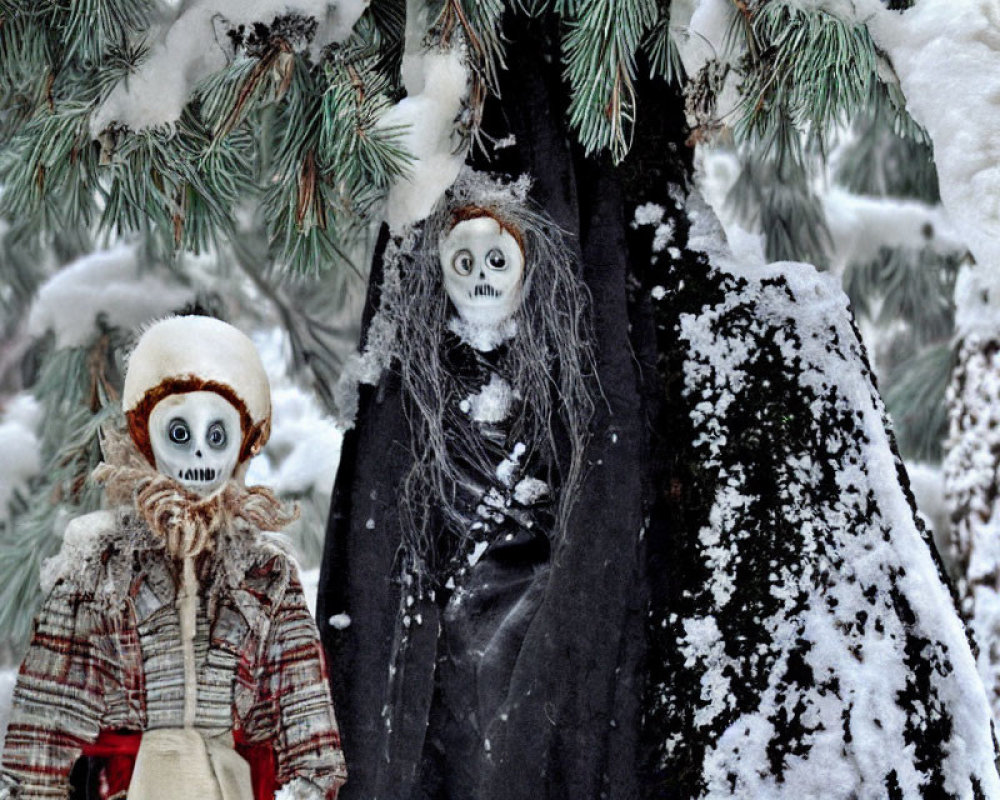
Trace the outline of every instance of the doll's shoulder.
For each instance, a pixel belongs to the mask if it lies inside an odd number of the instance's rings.
[[[118,550],[114,541],[120,537],[121,531],[115,511],[99,510],[72,519],[66,526],[61,547],[57,555],[45,561],[43,565],[41,583],[43,592],[47,594],[60,582],[85,592],[99,581],[99,574],[107,560],[103,556],[107,550]]]
[[[297,572],[294,559],[284,536],[266,533],[258,533],[241,541],[242,547],[232,546],[224,548],[225,557],[229,562],[226,569],[237,578],[241,588],[247,590],[263,604],[272,608],[280,606],[289,588],[298,585]]]

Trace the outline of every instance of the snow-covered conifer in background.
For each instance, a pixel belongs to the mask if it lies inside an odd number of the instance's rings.
[[[979,647],[978,666],[992,704],[994,718],[1000,720],[1000,503],[997,496],[1000,477],[1000,283],[996,269],[970,264],[960,272],[956,294],[958,333],[958,359],[948,389],[948,434],[944,464],[945,499],[951,522],[950,555],[957,565],[960,609],[970,625]]]

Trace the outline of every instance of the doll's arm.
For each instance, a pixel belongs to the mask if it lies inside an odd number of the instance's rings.
[[[100,629],[96,612],[64,581],[53,589],[36,618],[34,633],[16,683],[0,773],[0,799],[67,798],[69,791],[69,773],[83,746],[97,739],[104,708],[103,665],[94,642]]]
[[[293,575],[281,604],[272,622],[266,644],[266,657],[272,692],[277,704],[277,730],[276,734],[277,780],[281,788],[275,797],[279,800],[286,796],[298,800],[326,798],[332,800],[347,777],[345,762],[333,709],[323,652],[315,623],[309,611],[298,579]]]

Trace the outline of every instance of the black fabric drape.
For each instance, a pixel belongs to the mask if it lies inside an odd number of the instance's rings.
[[[598,398],[586,458],[586,471],[564,540],[555,543],[547,568],[534,576],[530,619],[503,673],[504,716],[482,724],[490,733],[471,795],[449,795],[448,781],[426,779],[441,772],[441,765],[421,764],[427,721],[435,684],[435,660],[440,654],[438,608],[421,607],[422,624],[402,660],[395,660],[393,646],[400,634],[400,589],[390,581],[400,536],[395,491],[408,464],[409,432],[394,376],[363,392],[356,428],[347,435],[332,505],[319,599],[320,626],[330,659],[335,700],[351,774],[344,798],[452,797],[456,800],[527,798],[631,798],[639,795],[637,757],[644,641],[643,508],[648,485],[647,382],[656,382],[630,343],[631,274],[621,173],[604,160],[584,158],[564,122],[567,92],[560,75],[558,41],[549,21],[512,16],[505,23],[511,56],[501,76],[500,97],[488,100],[483,128],[487,145],[472,155],[475,168],[516,178],[525,172],[533,179],[531,198],[568,234],[592,297],[598,375],[593,387]],[[387,694],[389,663],[406,671],[394,697]],[[340,631],[327,624],[330,614],[349,613],[352,625]],[[512,136],[515,145],[496,150],[487,143]],[[382,712],[387,703],[392,707],[388,723]]]

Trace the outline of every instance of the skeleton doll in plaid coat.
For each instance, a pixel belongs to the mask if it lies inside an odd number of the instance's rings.
[[[68,526],[60,556],[47,569],[50,588],[18,679],[0,776],[0,798],[66,798],[72,764],[83,754],[103,759],[97,787],[102,796],[144,800],[263,800],[267,798],[335,798],[346,776],[320,643],[293,565],[262,532],[279,529],[294,518],[267,489],[242,485],[246,464],[268,439],[271,392],[253,344],[235,328],[207,317],[166,318],[145,331],[130,360],[122,399],[131,437],[105,441],[105,462],[96,473],[115,509],[78,518]]]

